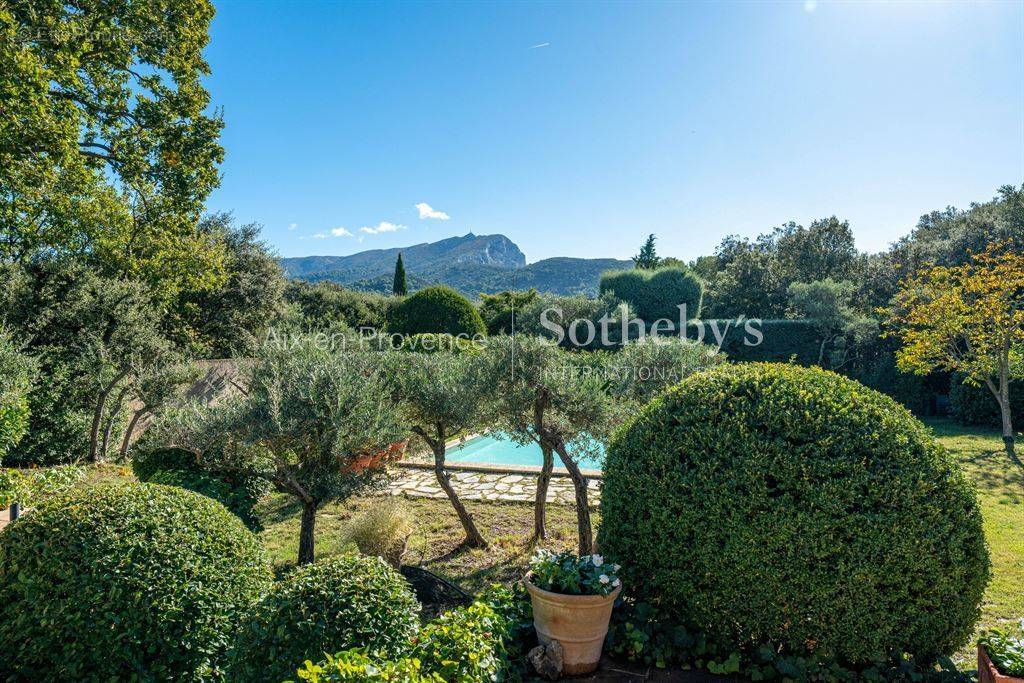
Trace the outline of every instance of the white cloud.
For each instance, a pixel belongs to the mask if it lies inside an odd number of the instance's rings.
[[[289,231],[293,231],[298,228],[298,224],[296,223],[291,223],[287,226]]]
[[[352,237],[353,233],[348,230],[344,227],[340,226],[331,230],[331,235],[335,237]]]
[[[359,229],[362,232],[368,234],[376,234],[394,232],[406,229],[406,225],[400,225],[392,223],[388,221],[382,221],[376,226],[365,226]]]
[[[426,219],[449,220],[450,216],[445,212],[433,209],[430,205],[424,202],[415,204],[415,208],[418,210],[420,219]]]
[[[810,13],[814,12],[817,7],[817,0],[804,0],[803,7],[806,12]]]

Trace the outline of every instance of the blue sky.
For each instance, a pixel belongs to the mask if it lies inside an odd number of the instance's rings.
[[[207,205],[265,225],[264,235],[282,255],[338,254],[431,241],[453,235],[503,233],[520,245],[530,262],[559,255],[629,258],[650,231],[659,235],[659,252],[688,260],[712,251],[725,234],[755,235],[790,219],[803,223],[832,213],[850,220],[859,248],[878,251],[911,229],[922,212],[989,199],[1001,184],[1024,182],[1024,3],[829,2],[641,3],[379,3],[214,1],[218,9],[206,55],[214,73],[206,83],[225,116],[223,182]],[[422,217],[417,203],[447,215],[449,219]]]

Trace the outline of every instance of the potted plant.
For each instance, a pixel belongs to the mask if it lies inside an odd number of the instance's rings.
[[[531,560],[530,570],[524,581],[532,601],[535,628],[541,644],[546,646],[557,640],[563,651],[563,672],[569,676],[592,672],[597,668],[615,599],[621,591],[621,583],[617,573],[620,566],[605,563],[602,557],[596,554],[579,557],[570,553],[556,553],[540,549]]]
[[[1015,638],[1001,631],[993,629],[982,633],[978,643],[978,683],[1024,683],[1024,637]],[[1021,619],[1021,629],[1024,633],[1024,619]]]

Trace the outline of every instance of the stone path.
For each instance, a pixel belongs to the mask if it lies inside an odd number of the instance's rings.
[[[470,471],[451,471],[452,484],[461,499],[514,502],[527,502],[534,500],[537,475],[527,474],[489,473]],[[391,495],[402,495],[414,497],[446,498],[445,494],[438,484],[432,469],[411,469],[404,469],[388,488]],[[548,502],[555,504],[575,504],[573,485],[568,477],[556,476],[551,479],[548,492]],[[599,481],[588,480],[589,490],[588,501],[593,507],[600,504]]]

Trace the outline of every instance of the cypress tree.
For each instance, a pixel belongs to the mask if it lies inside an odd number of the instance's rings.
[[[407,294],[406,276],[401,252],[399,253],[396,263],[393,284],[393,295],[403,296]]]
[[[641,269],[657,269],[661,260],[656,254],[655,241],[655,234],[650,234],[641,249],[639,254],[633,258],[636,268]]]

